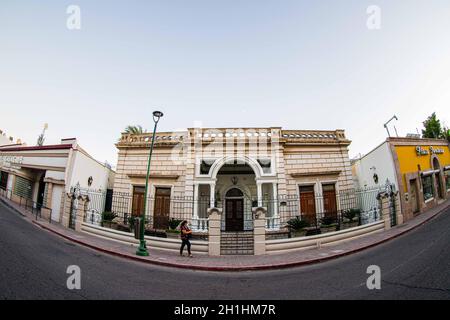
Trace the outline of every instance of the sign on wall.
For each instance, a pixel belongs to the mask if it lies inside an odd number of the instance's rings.
[[[24,157],[22,156],[0,156],[0,166],[5,167],[12,167],[13,165],[22,164],[23,162]]]
[[[440,148],[436,148],[432,146],[431,146],[427,149],[420,146],[417,146],[416,148],[416,152],[417,156],[420,156],[432,154],[442,154],[444,153],[444,149]]]

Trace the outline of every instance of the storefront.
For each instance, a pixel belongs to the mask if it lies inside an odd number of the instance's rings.
[[[375,183],[372,177],[376,177],[383,181],[387,179],[394,182],[400,192],[402,211],[405,221],[411,218],[416,214],[422,212],[450,198],[450,158],[449,145],[446,140],[410,138],[388,138],[385,142],[361,158],[353,161],[352,165],[356,183],[369,187]]]

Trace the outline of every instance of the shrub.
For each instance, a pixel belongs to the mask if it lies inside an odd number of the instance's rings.
[[[171,230],[175,230],[178,226],[183,220],[175,219],[173,218],[169,220],[169,229]]]
[[[321,219],[321,226],[330,226],[336,223],[336,218],[331,216],[326,216]]]
[[[301,230],[307,227],[309,227],[309,223],[307,221],[303,220],[298,217],[294,218],[293,218],[287,221],[287,227],[292,230],[297,231]]]
[[[103,212],[102,216],[102,220],[105,221],[111,221],[118,216],[115,213],[106,211],[104,212]]]
[[[357,209],[351,208],[353,209],[346,210],[343,212],[343,216],[351,222],[357,217],[359,217],[361,211],[359,210],[361,209]]]

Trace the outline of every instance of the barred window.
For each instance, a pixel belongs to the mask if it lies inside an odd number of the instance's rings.
[[[445,176],[446,185],[446,189],[449,190],[450,188],[450,170],[448,170],[444,172]]]
[[[433,198],[434,194],[433,189],[432,179],[432,175],[430,175],[428,176],[422,177],[423,192],[424,198],[425,201],[429,199]]]

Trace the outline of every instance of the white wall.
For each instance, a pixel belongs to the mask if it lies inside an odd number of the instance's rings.
[[[361,158],[355,161],[352,166],[355,176],[356,187],[362,188],[366,187],[368,188],[383,186],[388,178],[390,182],[395,184],[397,190],[398,190],[398,186],[396,177],[394,161],[388,143],[385,142]],[[375,172],[378,176],[378,184],[376,184],[373,178]]]
[[[81,188],[87,188],[95,190],[100,190],[105,191],[111,183],[109,180],[111,179],[111,170],[106,167],[78,150],[74,150],[73,156],[74,158],[74,164],[72,168],[71,167],[72,173],[71,178],[67,187],[71,187],[79,183]],[[88,179],[92,176],[93,180],[92,185],[88,187]]]
[[[58,185],[54,184],[56,185],[53,185],[52,198],[52,212],[51,219],[54,221],[59,222],[60,220],[61,203],[62,199],[62,195],[64,190],[63,186]]]

